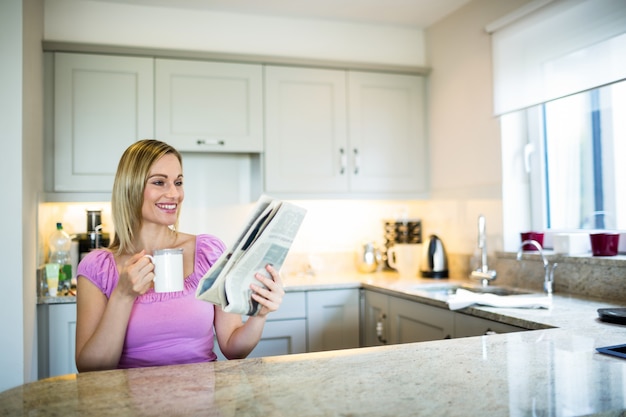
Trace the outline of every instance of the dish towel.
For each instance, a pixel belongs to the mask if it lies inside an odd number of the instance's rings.
[[[462,289],[458,289],[455,294],[449,297],[447,301],[450,310],[458,310],[476,304],[485,306],[507,308],[544,308],[549,309],[552,304],[552,299],[550,295],[543,296],[533,295],[516,295],[500,296],[488,293],[477,293]]]

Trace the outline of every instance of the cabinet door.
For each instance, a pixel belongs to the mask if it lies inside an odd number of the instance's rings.
[[[525,331],[526,329],[486,319],[455,312],[454,321],[454,338],[475,336],[522,331]]]
[[[54,191],[110,192],[118,162],[124,150],[131,144],[140,139],[153,137],[153,58],[146,58],[80,54],[56,53],[55,57],[54,126]]]
[[[424,117],[424,79],[418,76],[349,71],[349,117],[351,176],[351,190],[355,192],[404,193],[426,192],[427,188],[428,163]]]
[[[257,357],[281,355],[306,352],[307,342],[306,315],[306,297],[305,292],[299,291],[294,292],[286,292],[281,306],[276,312],[270,313],[264,327],[260,341],[248,357]],[[224,360],[226,359],[220,350],[217,341],[215,341],[214,350],[219,360]],[[247,320],[247,316],[242,319]]]
[[[39,378],[43,378],[68,374],[77,373],[75,362],[76,304],[74,303],[61,304],[38,305],[38,325],[39,371]]]
[[[181,151],[242,152],[263,152],[263,132],[262,65],[156,59],[155,92],[156,134],[158,138],[171,144]]]
[[[388,323],[389,323],[388,296],[380,293],[364,290],[364,309],[362,319],[362,327],[361,331],[363,332],[362,343],[364,347],[377,346],[389,343],[389,337],[390,335]]]
[[[359,347],[359,289],[342,289],[340,290],[324,290],[307,292],[307,309],[309,352],[318,351],[324,351]]]
[[[454,328],[454,321],[453,312],[448,310],[419,303],[395,297],[389,297],[389,308],[391,339],[392,343],[405,343],[426,341],[447,339],[452,337]]]
[[[288,320],[270,321],[266,322],[262,337],[258,344],[248,357],[252,358],[269,356],[282,355],[306,352],[306,319],[298,319],[294,320]]]
[[[346,192],[348,188],[348,160],[346,108],[346,76],[344,71],[320,69],[310,69],[268,66],[265,70],[266,149],[265,154],[265,188],[267,192],[298,192],[305,193]]]

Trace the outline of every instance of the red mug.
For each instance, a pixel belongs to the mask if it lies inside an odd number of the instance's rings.
[[[524,232],[520,233],[521,238],[522,242],[528,240],[534,240],[543,248],[544,233],[540,232],[534,232]],[[537,251],[538,249],[534,245],[528,244],[523,244],[523,251]]]
[[[619,241],[620,233],[594,233],[590,235],[591,248],[593,256],[616,256],[618,252]]]

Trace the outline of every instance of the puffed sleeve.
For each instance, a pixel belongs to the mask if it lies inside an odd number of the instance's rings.
[[[100,249],[89,252],[79,263],[77,269],[77,276],[82,276],[91,282],[105,294],[109,298],[118,281],[119,277],[117,268],[113,254],[109,251]]]
[[[218,238],[212,235],[205,235],[198,235],[196,239],[196,247],[195,272],[199,274],[201,278],[217,260],[226,249],[225,244]]]

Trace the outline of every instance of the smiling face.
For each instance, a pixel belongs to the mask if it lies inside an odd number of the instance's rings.
[[[144,226],[148,223],[152,223],[169,226],[176,223],[180,206],[184,198],[182,167],[177,157],[172,154],[166,154],[155,162],[150,169],[146,183],[143,196],[142,214]]]

